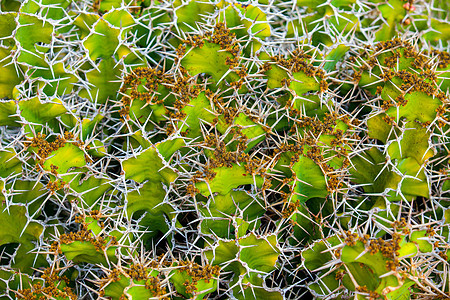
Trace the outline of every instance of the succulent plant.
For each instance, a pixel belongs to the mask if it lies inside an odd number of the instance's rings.
[[[89,0],[9,0],[0,2],[0,299],[297,299],[314,297],[318,299],[444,299],[450,295],[448,283],[450,217],[449,108],[450,67],[448,1],[388,0],[207,1]]]

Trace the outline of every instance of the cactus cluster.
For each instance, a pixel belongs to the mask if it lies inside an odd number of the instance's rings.
[[[449,6],[447,1],[406,0],[267,0],[239,2],[228,0],[8,0],[0,2],[0,299],[313,299],[449,299],[450,225],[450,101]]]

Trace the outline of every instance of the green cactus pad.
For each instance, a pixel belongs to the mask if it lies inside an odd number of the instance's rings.
[[[121,76],[122,67],[115,62],[113,58],[106,58],[102,59],[97,68],[90,68],[86,76],[87,79],[90,84],[88,89],[84,89],[80,92],[80,96],[96,102],[102,104],[106,103],[107,99],[116,99],[118,91],[120,87],[120,83],[117,79]]]
[[[327,186],[323,172],[317,164],[309,158],[304,156],[300,156],[298,162],[294,163],[291,169],[293,173],[295,173],[297,179],[295,183],[293,202],[300,200],[301,204],[302,203],[311,198],[318,197],[326,197],[328,194]]]
[[[89,51],[89,57],[93,60],[100,58],[106,59],[112,57],[116,52],[119,46],[119,42],[118,38],[120,31],[111,27],[109,23],[105,21],[100,19],[95,26],[94,29],[83,43],[84,47]]]
[[[203,299],[209,294],[213,292],[217,289],[217,280],[213,279],[204,280],[206,279],[197,280],[193,285],[193,279],[188,273],[182,269],[180,271],[176,270],[172,272],[170,279],[174,284],[177,291],[184,296],[187,297],[198,300]],[[195,291],[190,293],[186,287],[186,283],[192,284]]]
[[[258,238],[254,235],[251,234],[246,237],[241,239],[239,242],[241,248],[239,258],[248,265],[251,269],[263,272],[269,272],[275,269],[277,260],[279,255],[279,250],[277,246],[277,239],[275,235],[271,235],[264,239]]]
[[[96,246],[89,242],[85,241],[76,241],[69,243],[62,243],[60,246],[62,252],[66,258],[71,260],[75,263],[86,263],[107,265],[107,261],[105,255],[102,251],[97,249]],[[109,248],[105,251],[110,260],[115,258],[114,253],[116,248]]]
[[[233,4],[235,5],[230,5],[225,9],[223,13],[219,15],[218,22],[226,22],[228,28],[244,27],[241,29],[233,29],[232,32],[236,33],[237,37],[245,37],[250,31],[256,37],[262,39],[270,36],[271,30],[270,26],[267,21],[267,16],[261,9],[256,6],[251,5]],[[259,47],[255,47],[257,48],[253,50],[258,50]]]
[[[421,128],[419,124],[410,124],[411,127],[407,127],[400,142],[396,141],[389,145],[388,149],[388,153],[392,159],[400,159],[408,157],[414,158],[419,164],[423,163],[434,155],[433,151],[430,147],[428,142],[430,135],[425,128]]]
[[[104,178],[98,178],[91,174],[85,170],[81,169],[79,174],[68,176],[66,177],[70,178],[70,188],[78,194],[77,198],[82,200],[83,205],[87,205],[91,207],[111,188],[111,184],[108,179]]]
[[[10,50],[8,49],[0,48],[0,72],[2,73],[2,77],[0,77],[0,98],[13,98],[13,91],[16,85],[18,85],[22,81],[23,77],[21,73],[14,66],[10,57],[9,58]],[[2,102],[2,107],[4,102]],[[0,23],[0,27],[2,26]]]
[[[15,37],[18,43],[26,50],[21,52],[18,58],[18,62],[25,63],[31,66],[47,69],[49,67],[47,62],[45,61],[43,52],[38,50],[36,46],[37,43],[49,44],[52,39],[53,27],[50,23],[36,17],[36,16],[25,14],[20,14],[18,18],[18,26]]]
[[[420,251],[424,253],[433,251],[433,247],[431,243],[426,239],[430,237],[426,230],[422,230],[420,231],[416,231],[412,232],[410,238],[411,242],[412,242],[417,245]]]
[[[205,95],[206,94],[202,92],[195,98],[190,101],[181,111],[186,114],[186,118],[180,122],[181,132],[187,132],[187,137],[192,138],[201,137],[201,127],[202,121],[210,123],[214,120],[215,116],[211,111],[211,104],[209,100]]]
[[[264,237],[258,237],[253,234],[250,234],[245,237],[239,239],[237,243],[233,242],[220,241],[217,247],[205,253],[209,261],[214,265],[220,265],[230,261],[226,269],[230,269],[237,275],[241,275],[246,273],[246,270],[240,262],[244,262],[249,267],[251,272],[270,272],[276,268],[276,262],[280,254],[277,244],[277,240],[276,236],[272,235]],[[235,258],[239,259],[235,262],[232,262]]]
[[[399,108],[399,112],[397,114],[397,108],[391,107],[387,112],[387,114],[395,118],[395,119],[403,117],[410,121],[414,121],[417,120],[421,122],[429,122],[433,121],[436,117],[436,111],[438,107],[442,104],[439,99],[421,92],[412,92],[405,95],[405,100],[408,101],[406,105]]]
[[[244,165],[233,164],[232,168],[224,167],[215,168],[214,171],[216,174],[214,178],[208,182],[199,182],[195,184],[195,185],[203,195],[208,196],[212,193],[218,193],[221,195],[225,195],[229,193],[232,189],[243,185],[250,184],[254,184],[259,187],[261,187],[263,183],[263,179],[259,176],[256,175],[254,176],[246,170]]]
[[[355,246],[345,246],[342,250],[341,259],[349,268],[353,276],[355,276],[359,285],[365,285],[370,290],[376,290],[380,291],[391,283],[394,288],[398,285],[397,279],[392,275],[388,277],[378,278],[388,272],[386,265],[387,258],[384,258],[380,251],[374,254],[368,253],[360,256],[361,252],[363,252],[365,248],[361,242],[357,242]]]
[[[0,177],[3,178],[7,178],[8,176],[21,173],[22,169],[21,161],[16,157],[16,152],[12,149],[8,149],[5,151],[0,151]]]
[[[12,266],[20,270],[25,273],[29,274],[33,273],[32,267],[38,264],[46,263],[41,257],[36,263],[37,255],[29,252],[35,248],[34,242],[38,240],[43,232],[44,229],[42,225],[33,221],[29,223],[26,213],[26,206],[11,205],[8,207],[4,204],[0,204],[0,225],[2,229],[0,236],[0,245],[5,245],[11,243],[19,243],[20,245],[18,256]]]
[[[201,73],[205,73],[212,76],[214,82],[218,83],[227,72],[230,73],[225,77],[230,80],[234,81],[240,78],[233,72],[229,72],[230,66],[226,63],[228,59],[232,59],[233,55],[225,51],[221,51],[221,46],[217,44],[206,41],[202,48],[189,48],[181,61],[181,65],[186,68],[191,75],[196,75]]]
[[[187,3],[183,3],[183,1],[175,0],[173,4],[175,8],[176,21],[178,26],[178,29],[183,32],[188,32],[192,30],[198,28],[196,23],[202,21],[202,16],[204,15],[213,13],[216,7],[211,3],[207,2],[187,1]]]
[[[38,124],[54,121],[56,117],[59,117],[67,112],[66,108],[63,106],[61,100],[56,98],[49,102],[41,102],[38,97],[35,97],[30,99],[20,101],[18,106],[21,112],[21,116],[25,118],[27,121]]]
[[[264,212],[264,207],[260,200],[254,198],[245,191],[232,191],[224,195],[217,195],[211,198],[209,205],[203,205],[198,208],[206,218],[202,220],[201,226],[202,232],[206,234],[214,233],[216,235],[222,238],[230,238],[230,236],[234,235],[234,230],[233,226],[230,226],[230,222],[227,216],[234,215],[239,215],[239,211],[242,210],[242,218],[248,222],[252,223],[258,219]],[[254,224],[250,229],[254,228]]]
[[[27,209],[28,215],[33,216],[39,213],[42,208],[42,204],[47,196],[44,188],[43,184],[34,182],[35,181],[16,180],[13,186],[15,193],[12,199],[13,203],[20,203],[25,204]]]
[[[47,171],[51,171],[51,166],[53,165],[58,167],[58,173],[62,174],[67,173],[70,168],[76,168],[82,167],[86,165],[86,161],[84,153],[79,147],[71,143],[66,143],[64,146],[51,153],[48,159],[44,163],[44,167]]]
[[[146,180],[154,181],[156,182],[161,181],[167,184],[174,181],[177,177],[177,173],[169,167],[165,165],[163,159],[160,158],[156,149],[156,147],[151,147],[146,150],[140,154],[135,157],[124,160],[122,164],[126,179],[132,179],[138,182],[143,182]]]
[[[139,190],[131,192],[127,195],[127,212],[129,216],[138,211],[146,211],[147,214],[141,225],[149,226],[149,228],[152,232],[166,232],[168,228],[166,222],[166,218],[170,220],[174,215],[172,214],[174,210],[170,205],[164,202],[164,200],[166,193],[160,182],[147,181]]]

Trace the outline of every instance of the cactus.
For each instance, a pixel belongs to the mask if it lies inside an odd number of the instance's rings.
[[[30,287],[21,289],[14,291],[15,296],[19,299],[44,299],[49,296],[53,297],[55,299],[66,299],[68,300],[77,299],[77,295],[70,286],[68,286],[69,279],[65,275],[61,276],[59,275],[57,270],[46,269],[42,273],[41,278],[44,279],[35,283],[29,282]]]
[[[234,296],[240,299],[264,297],[277,298],[281,297],[280,291],[272,291],[263,286],[263,281],[260,274],[264,274],[273,271],[279,254],[279,250],[276,245],[276,236],[272,235],[268,236],[258,237],[251,233],[238,238],[237,240],[229,242],[225,240],[220,241],[216,244],[211,246],[211,250],[207,249],[205,254],[209,261],[214,265],[224,265],[223,270],[230,271],[234,274],[229,284]]]
[[[63,0],[7,0],[0,3],[0,271],[0,298],[5,299],[309,299],[395,299],[444,298],[450,295],[447,279],[449,256],[449,100],[448,5],[446,1],[362,0],[234,1]]]

